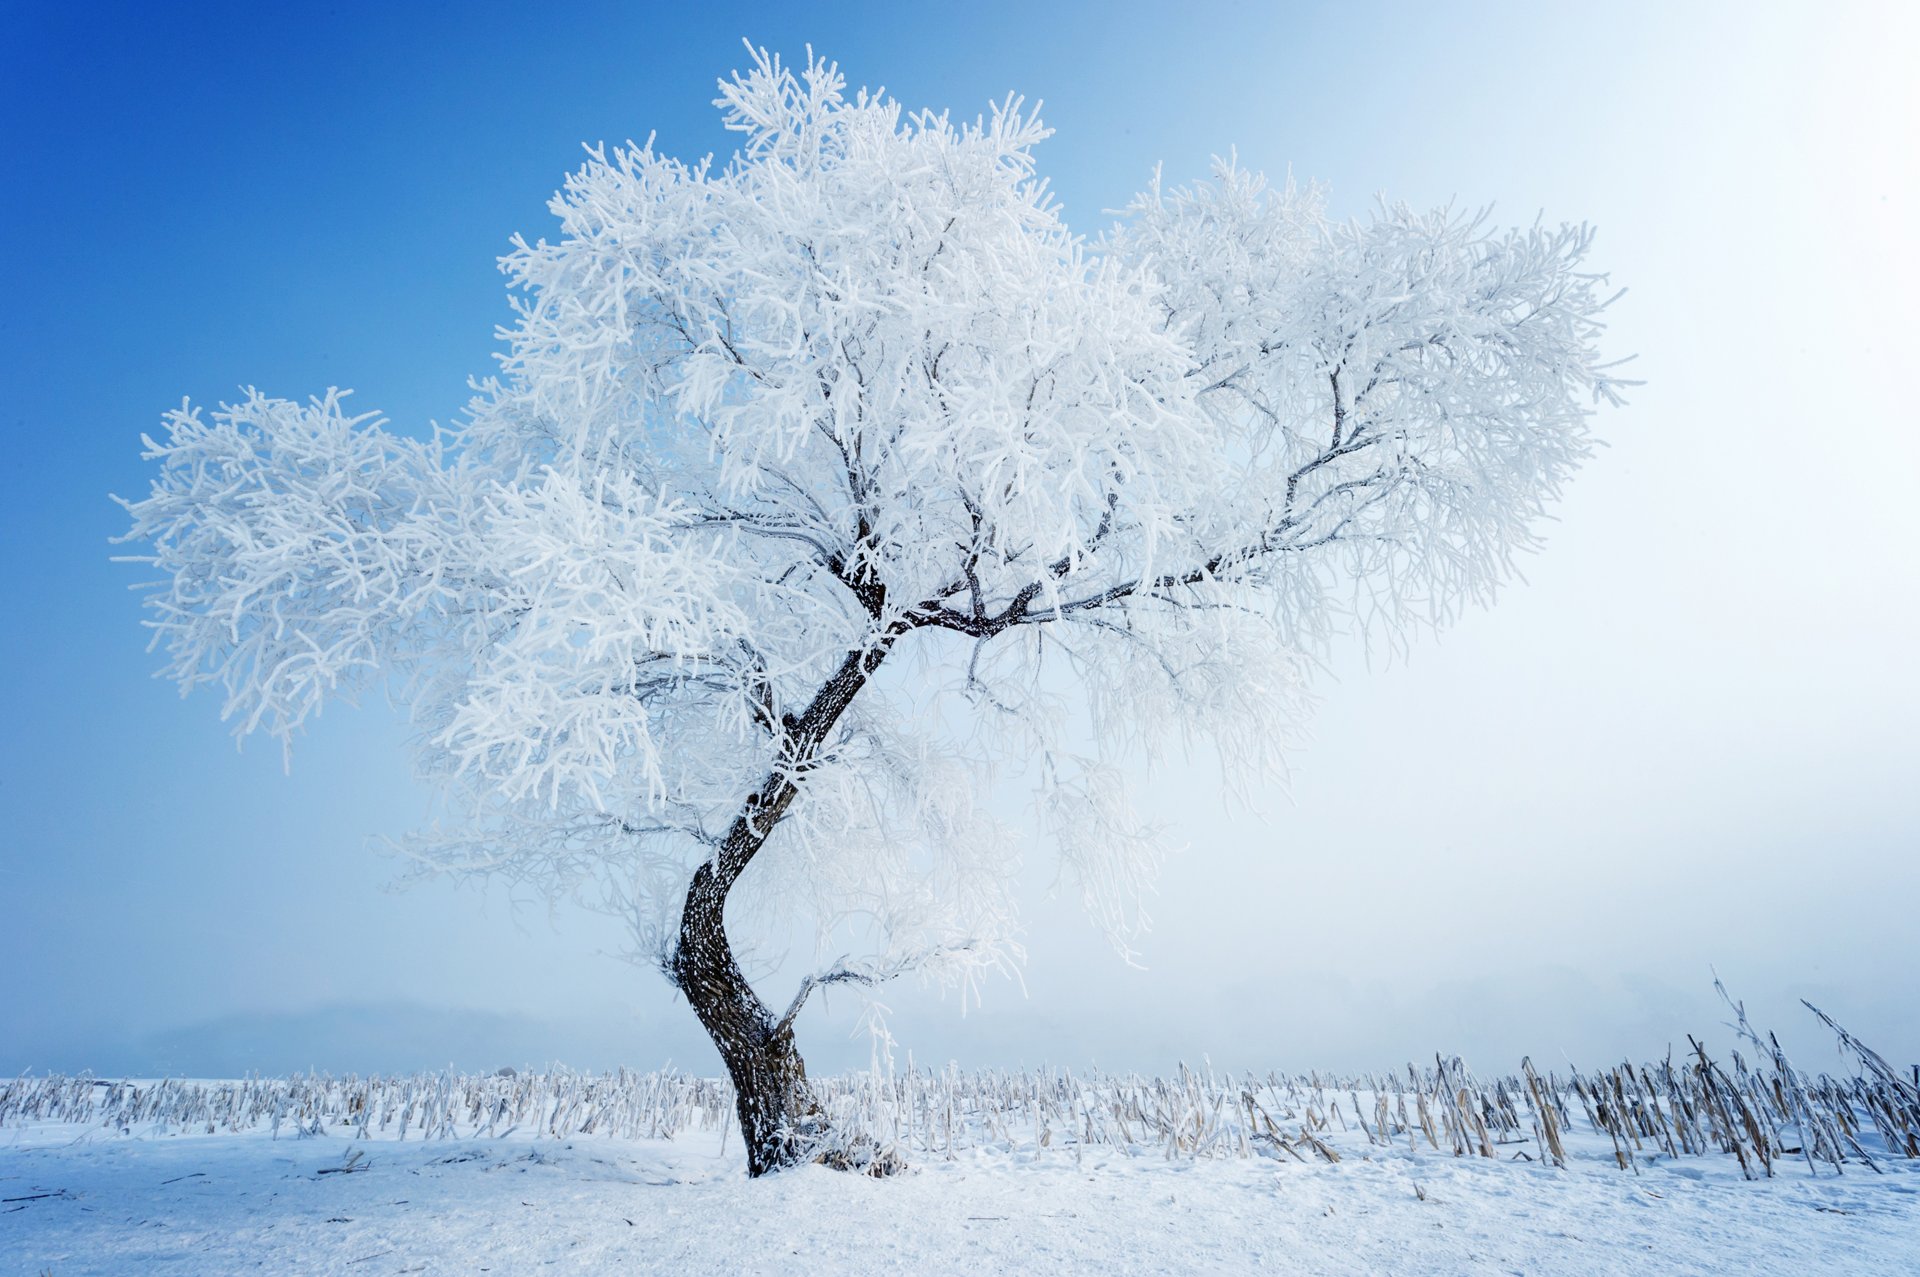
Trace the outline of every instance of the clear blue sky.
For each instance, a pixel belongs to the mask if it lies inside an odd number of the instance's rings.
[[[419,816],[397,718],[383,707],[329,712],[282,776],[277,750],[234,751],[212,702],[150,680],[131,567],[107,562],[123,518],[106,494],[144,488],[137,436],[184,396],[213,403],[247,384],[293,398],[342,384],[410,430],[457,412],[507,310],[494,262],[512,232],[546,233],[545,200],[588,141],[646,137],[686,156],[728,147],[709,102],[746,36],[797,59],[811,45],[907,103],[973,112],[1012,90],[1047,102],[1042,165],[1078,226],[1094,232],[1160,160],[1180,179],[1232,145],[1251,166],[1330,181],[1338,209],[1361,212],[1373,193],[1600,224],[1598,260],[1627,285],[1615,344],[1640,353],[1648,387],[1600,426],[1615,446],[1582,478],[1528,584],[1391,670],[1342,659],[1293,791],[1236,814],[1209,800],[1206,768],[1141,781],[1194,846],[1170,867],[1145,973],[1124,969],[1036,877],[1029,998],[1010,985],[966,1020],[911,988],[887,994],[903,1045],[940,1058],[1161,1064],[1181,1054],[1263,1066],[1383,1065],[1444,1048],[1510,1066],[1519,1054],[1652,1052],[1719,1019],[1705,999],[1711,961],[1783,1028],[1810,994],[1902,1060],[1920,1056],[1919,819],[1915,811],[1920,456],[1905,341],[1916,271],[1916,32],[1904,6],[968,4],[964,6],[414,5],[9,6],[0,17],[0,219],[8,255],[0,531],[0,1068],[267,1070],[540,1060],[710,1065],[697,1029],[656,977],[602,956],[620,937],[596,920],[469,890],[381,891],[394,869],[366,846]],[[808,1013],[811,1054],[828,1065],[865,1059],[843,1006]]]

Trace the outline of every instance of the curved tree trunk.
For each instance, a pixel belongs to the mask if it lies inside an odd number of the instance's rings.
[[[778,1025],[745,979],[734,958],[724,930],[724,888],[719,888],[710,864],[703,864],[692,879],[672,966],[673,977],[723,1057],[735,1091],[738,1119],[747,1154],[749,1174],[755,1177],[804,1161],[815,1155],[809,1137],[819,1131],[818,1113],[807,1087],[804,1064],[794,1044],[790,1025]]]
[[[737,1111],[752,1177],[818,1157],[824,1123],[807,1087],[804,1064],[794,1044],[790,1020],[776,1021],[740,972],[725,931],[724,911],[727,894],[799,795],[799,776],[838,720],[907,626],[889,629],[875,644],[851,651],[800,716],[781,719],[789,765],[776,771],[747,801],[712,858],[700,865],[690,883],[670,967],[672,976],[719,1050],[735,1089]],[[899,1166],[890,1156],[853,1158],[841,1149],[822,1158],[839,1167],[884,1175]]]

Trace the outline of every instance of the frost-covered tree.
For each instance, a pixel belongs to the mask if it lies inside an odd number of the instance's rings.
[[[977,801],[996,768],[1034,787],[1041,824],[1099,924],[1124,948],[1159,856],[1115,768],[1142,741],[1210,739],[1230,763],[1267,769],[1301,712],[1304,669],[1341,629],[1399,638],[1490,595],[1589,446],[1587,403],[1617,396],[1595,349],[1603,300],[1582,226],[1493,232],[1477,218],[1391,206],[1360,222],[1330,221],[1314,188],[1273,188],[1229,162],[1191,188],[1150,187],[1096,243],[1071,233],[1036,176],[1031,152],[1047,130],[1014,98],[969,125],[859,92],[821,61],[797,74],[761,53],[718,99],[741,148],[724,167],[684,164],[645,146],[596,151],[553,200],[560,237],[515,244],[503,261],[517,308],[497,377],[481,383],[459,426],[421,442],[347,410],[340,392],[303,404],[258,395],[209,413],[184,405],[147,449],[161,474],[129,513],[162,578],[148,602],[169,677],[222,688],[236,731],[290,738],[327,698],[387,686],[413,707],[421,767],[447,794],[445,818],[400,844],[431,868],[524,881],[616,911],[700,1018],[730,1070],[753,1174],[816,1154],[820,1136],[791,1027],[811,988],[914,970],[965,980],[1020,958],[1011,889],[1022,841]],[[727,931],[800,919],[819,938],[815,961],[789,1004],[769,1006],[746,979]]]

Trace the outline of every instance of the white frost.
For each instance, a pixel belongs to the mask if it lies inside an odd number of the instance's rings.
[[[847,89],[830,63],[795,73],[762,53],[719,99],[742,150],[724,167],[685,164],[642,146],[595,151],[554,200],[558,239],[519,242],[503,261],[518,307],[498,376],[481,384],[461,427],[423,444],[345,411],[340,393],[305,405],[255,395],[209,415],[186,405],[147,448],[160,477],[128,510],[159,574],[150,624],[180,686],[219,685],[236,729],[290,739],[327,698],[386,684],[413,705],[422,770],[445,785],[448,818],[405,845],[433,869],[500,874],[585,898],[630,918],[641,954],[664,958],[688,879],[774,776],[798,777],[801,791],[742,887],[764,915],[811,914],[824,945],[853,925],[874,940],[870,971],[936,964],[962,978],[1017,957],[1017,841],[976,799],[996,767],[1018,763],[1095,918],[1123,948],[1138,930],[1160,843],[1131,813],[1114,765],[1139,742],[1209,740],[1256,770],[1275,767],[1305,704],[1305,674],[1335,633],[1356,625],[1391,642],[1491,594],[1588,448],[1588,404],[1618,389],[1596,354],[1603,281],[1582,269],[1591,234],[1581,226],[1492,232],[1474,217],[1387,207],[1365,222],[1330,222],[1314,189],[1274,189],[1228,162],[1194,188],[1148,190],[1109,236],[1090,243],[1066,227],[1033,166],[1045,129],[1017,98],[968,124]],[[885,650],[888,660],[819,742],[796,745],[792,726],[848,654]],[[1079,731],[1058,697],[1075,680],[1088,694],[1093,731]]]

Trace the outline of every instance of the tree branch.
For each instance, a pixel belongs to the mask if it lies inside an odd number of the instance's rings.
[[[790,1030],[797,1016],[814,989],[833,984],[852,983],[872,987],[899,977],[937,957],[955,953],[972,952],[980,946],[974,941],[939,946],[884,964],[871,962],[851,965],[845,954],[825,971],[806,975],[787,1009],[774,1026],[774,1035]]]

